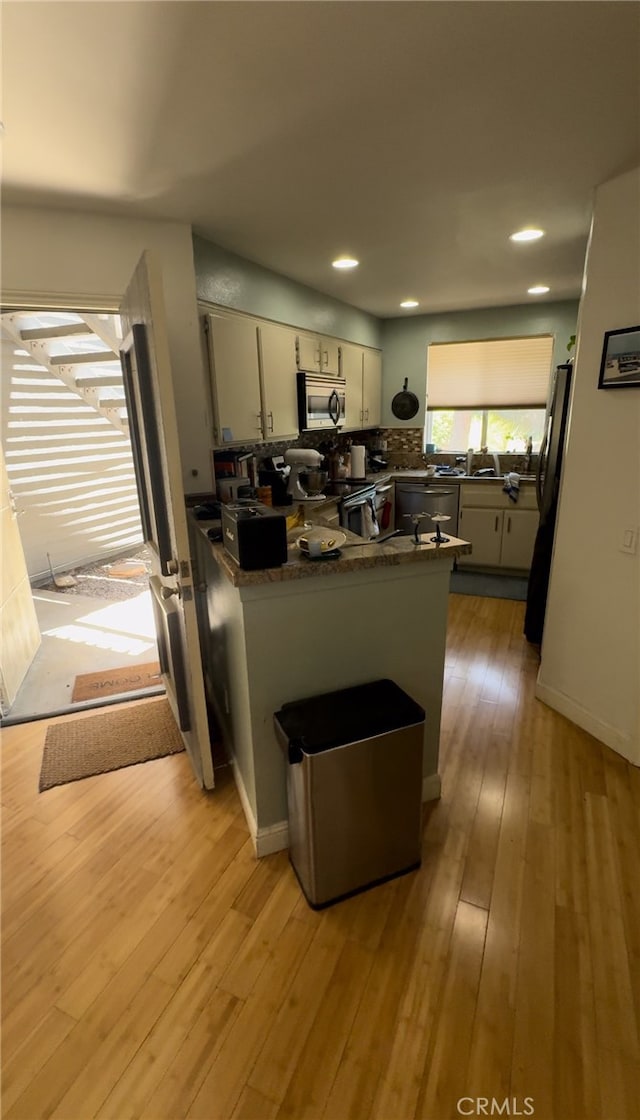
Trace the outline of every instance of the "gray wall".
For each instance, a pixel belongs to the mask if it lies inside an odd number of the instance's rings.
[[[380,348],[381,343],[381,323],[375,317],[267,269],[222,248],[198,236],[194,236],[193,240],[197,295],[198,299],[303,329],[318,332],[364,345]]]
[[[566,346],[570,336],[576,333],[578,300],[454,312],[436,315],[387,320],[382,323],[383,372],[383,425],[394,427],[415,427],[423,424],[426,395],[426,357],[428,344],[437,342],[466,341],[551,333],[555,336],[554,365],[566,361],[569,356]],[[404,422],[397,420],[391,412],[390,403],[395,393],[401,389],[405,377],[409,378],[409,388],[419,397],[421,408],[415,420]]]

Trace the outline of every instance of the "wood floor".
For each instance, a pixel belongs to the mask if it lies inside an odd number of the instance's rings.
[[[255,862],[230,771],[221,771],[215,793],[205,796],[193,783],[184,754],[37,794],[45,724],[29,724],[6,730],[3,745],[3,1117],[12,1120],[146,1117],[155,1120],[304,1118],[400,1120],[489,1115],[493,1097],[506,1115],[534,1115],[537,1120],[623,1120],[638,1117],[640,1001],[640,772],[533,698],[537,658],[521,636],[524,603],[452,595],[441,755],[442,799],[425,812],[422,869],[317,914],[306,907],[284,852]]]

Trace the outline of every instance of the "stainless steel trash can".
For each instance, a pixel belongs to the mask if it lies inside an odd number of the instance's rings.
[[[384,679],[283,705],[274,715],[275,730],[287,761],[287,785],[290,859],[308,903],[315,909],[419,866],[421,850],[421,801],[424,710],[393,681]]]

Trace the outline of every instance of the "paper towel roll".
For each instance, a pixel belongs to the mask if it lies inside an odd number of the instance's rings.
[[[350,457],[350,477],[360,479],[365,477],[365,470],[366,448],[362,445],[356,445],[351,448]]]

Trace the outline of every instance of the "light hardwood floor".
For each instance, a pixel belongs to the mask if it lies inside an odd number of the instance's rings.
[[[114,1118],[261,1120],[276,1118],[439,1119],[476,1114],[475,1097],[509,1101],[510,1116],[534,1107],[535,1120],[622,1120],[638,1116],[640,1001],[640,772],[533,698],[537,658],[522,637],[523,603],[451,595],[441,759],[443,798],[425,811],[422,869],[317,914],[306,907],[284,852],[255,862],[230,772],[223,769],[213,795],[197,790],[183,754],[37,794],[37,783],[46,724],[27,724],[3,733],[3,1116],[8,1120]]]

